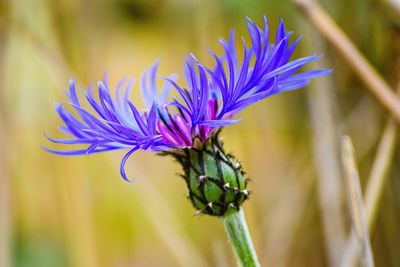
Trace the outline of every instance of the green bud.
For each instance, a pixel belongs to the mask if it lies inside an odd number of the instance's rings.
[[[247,181],[244,177],[244,173],[240,164],[232,155],[226,153],[216,135],[207,140],[204,144],[200,142],[193,147],[184,149],[181,151],[172,153],[175,158],[181,163],[184,171],[183,177],[186,182],[189,193],[189,198],[198,213],[216,216],[225,216],[234,212],[238,211],[243,202],[248,198]]]

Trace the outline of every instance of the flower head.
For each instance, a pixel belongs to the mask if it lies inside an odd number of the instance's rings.
[[[187,57],[184,72],[187,89],[178,85],[176,75],[164,77],[165,83],[159,94],[156,83],[158,62],[144,73],[141,80],[141,92],[146,108],[139,111],[130,100],[130,94],[134,81],[123,80],[117,85],[115,98],[112,98],[107,79],[97,83],[96,95],[92,86],[86,91],[81,89],[91,110],[83,107],[78,98],[75,79],[70,81],[68,95],[69,103],[57,105],[56,111],[65,124],[59,129],[72,137],[68,139],[57,139],[46,137],[52,142],[70,145],[87,145],[84,149],[63,150],[45,149],[50,152],[62,155],[83,155],[124,148],[129,150],[122,160],[120,168],[121,176],[129,182],[123,166],[131,154],[138,150],[148,150],[156,152],[168,152],[183,155],[186,149],[199,149],[224,126],[237,123],[239,119],[231,119],[240,111],[250,105],[274,94],[304,87],[308,84],[311,78],[329,74],[330,70],[321,69],[297,73],[301,67],[310,62],[316,60],[319,56],[311,56],[290,60],[300,37],[291,44],[290,39],[291,32],[286,32],[282,19],[276,32],[274,41],[270,41],[268,22],[265,15],[263,29],[247,18],[247,24],[251,44],[247,44],[244,38],[242,40],[243,60],[239,61],[239,53],[235,45],[235,35],[232,30],[228,41],[220,40],[224,50],[222,56],[210,51],[215,60],[215,65],[211,68],[204,66],[192,54]],[[175,88],[179,97],[168,98],[171,87]],[[74,113],[67,110],[66,106],[70,106]],[[181,161],[187,162],[187,158],[180,157]],[[225,157],[226,161],[230,161],[230,157]]]

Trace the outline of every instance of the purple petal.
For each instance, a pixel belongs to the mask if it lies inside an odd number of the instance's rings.
[[[125,165],[128,158],[135,152],[140,148],[138,147],[134,147],[125,155],[121,161],[120,168],[120,173],[123,179],[128,182],[132,182],[135,180],[132,180],[128,179],[128,178],[125,171]]]

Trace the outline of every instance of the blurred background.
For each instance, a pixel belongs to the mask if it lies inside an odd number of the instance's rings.
[[[315,53],[324,56],[317,66],[333,68],[333,76],[316,80],[306,89],[274,96],[241,112],[243,123],[223,129],[226,149],[239,157],[251,180],[252,197],[243,205],[262,266],[340,266],[350,235],[351,224],[339,158],[339,135],[348,134],[354,143],[362,188],[364,193],[389,114],[369,92],[340,54],[317,33],[314,26],[291,1],[209,0],[44,0],[29,1],[1,0],[0,7],[0,267],[15,266],[43,267],[50,266],[236,266],[219,219],[193,216],[194,211],[186,197],[185,183],[175,174],[180,172],[179,166],[171,159],[146,152],[137,152],[127,163],[128,176],[136,178],[135,183],[126,183],[119,175],[119,162],[125,152],[120,151],[84,157],[61,157],[43,152],[41,145],[53,146],[45,140],[44,133],[61,138],[57,130],[60,121],[55,112],[53,102],[66,100],[64,94],[69,78],[76,77],[80,86],[86,88],[91,81],[101,80],[106,70],[109,74],[111,84],[115,85],[123,77],[140,77],[141,71],[160,58],[160,74],[181,73],[184,56],[192,52],[206,64],[213,64],[206,48],[221,52],[217,38],[227,38],[231,28],[235,28],[238,35],[246,36],[245,15],[261,24],[263,13],[268,16],[271,29],[275,29],[281,17],[295,37],[305,34],[295,56],[299,57]],[[336,0],[321,4],[393,89],[400,81],[400,14],[394,7],[396,1],[372,0]],[[370,231],[376,266],[400,266],[400,151],[395,132],[384,176],[384,184]],[[140,104],[139,89],[136,84],[132,101]]]

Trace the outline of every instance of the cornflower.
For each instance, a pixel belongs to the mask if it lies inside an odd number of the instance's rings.
[[[234,117],[246,107],[275,94],[297,89],[307,86],[312,78],[329,74],[331,70],[321,69],[299,72],[301,67],[320,58],[315,55],[290,60],[301,37],[291,43],[289,39],[292,33],[286,31],[282,19],[275,35],[275,41],[271,42],[267,18],[264,16],[263,29],[247,18],[247,27],[251,42],[250,46],[242,37],[242,48],[238,51],[235,45],[235,32],[231,31],[229,40],[220,40],[224,52],[221,56],[209,50],[216,63],[212,68],[205,67],[192,53],[187,57],[183,71],[187,87],[178,86],[176,74],[164,78],[164,85],[159,93],[156,83],[158,62],[143,73],[140,84],[145,109],[139,110],[130,100],[133,81],[123,80],[117,85],[115,99],[111,95],[107,78],[97,83],[96,96],[92,84],[87,91],[81,89],[92,111],[83,108],[77,94],[75,79],[70,80],[68,96],[70,102],[56,105],[56,111],[64,123],[59,129],[71,137],[67,139],[58,139],[47,137],[51,142],[69,145],[87,145],[84,149],[57,150],[48,148],[43,148],[49,152],[61,155],[86,155],[118,149],[129,150],[120,162],[120,173],[123,179],[130,181],[125,172],[124,167],[128,158],[137,150],[146,150],[173,156],[183,167],[183,177],[187,185],[190,199],[198,214],[207,214],[224,218],[225,226],[239,261],[250,266],[259,266],[248,233],[242,241],[236,223],[246,224],[240,207],[248,197],[247,180],[241,165],[231,154],[226,153],[218,136],[222,128],[240,121]],[[169,95],[172,87],[177,94],[170,99]],[[75,116],[65,107],[70,106],[75,112]],[[241,49],[243,54],[240,61],[238,54]],[[239,243],[245,243],[244,248]]]

